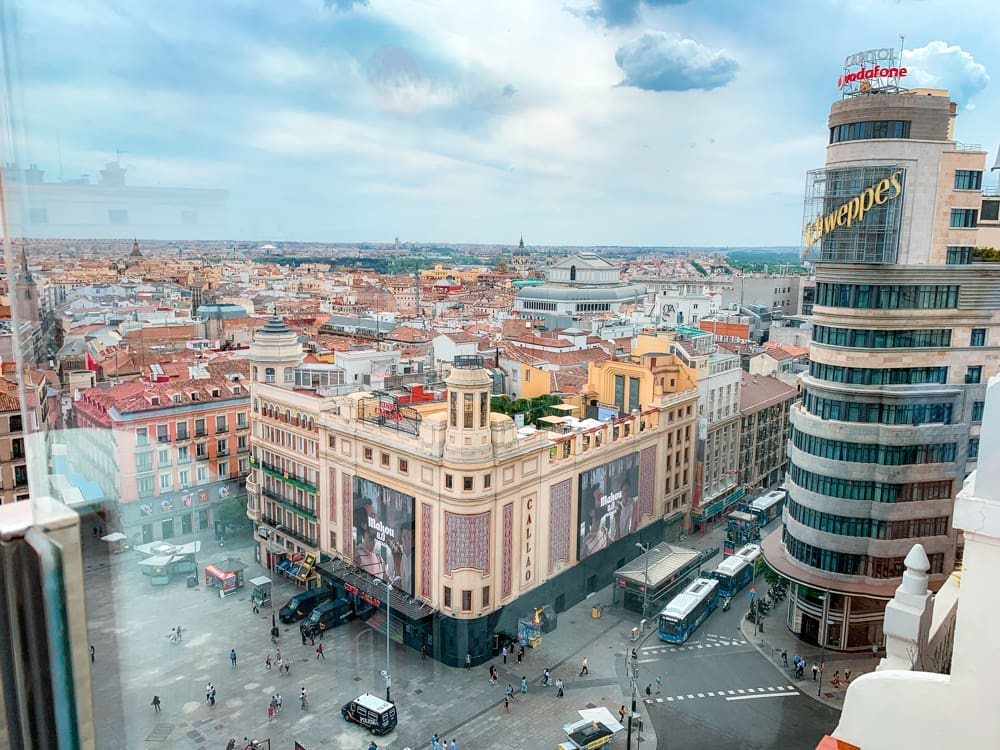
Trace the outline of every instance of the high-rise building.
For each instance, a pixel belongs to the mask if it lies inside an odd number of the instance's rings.
[[[957,108],[944,91],[877,90],[869,86],[832,104],[829,120],[830,136],[825,167],[809,173],[804,234],[805,257],[815,264],[816,282],[810,369],[802,378],[802,399],[792,407],[787,485],[789,493],[782,532],[767,536],[762,544],[768,564],[793,581],[786,624],[804,640],[841,650],[864,649],[882,641],[883,607],[901,581],[906,553],[919,541],[929,556],[931,589],[941,585],[958,560],[956,531],[952,525],[953,499],[976,462],[986,382],[996,372],[1000,338],[1000,267],[975,248],[995,246],[1000,238],[997,191],[982,189],[987,154],[979,147],[955,142],[952,130]]]

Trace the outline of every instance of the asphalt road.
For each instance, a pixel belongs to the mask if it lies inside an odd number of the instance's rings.
[[[796,681],[788,670],[780,670],[752,647],[740,634],[738,626],[745,609],[735,605],[728,611],[716,610],[682,647],[662,643],[654,634],[645,641],[639,653],[639,688],[644,707],[654,725],[660,750],[716,750],[720,749],[761,750],[776,748],[784,750],[813,750],[823,735],[831,732],[837,723],[839,712],[815,701],[798,689],[809,690],[810,680]],[[644,691],[646,684],[653,684],[654,696],[645,700]],[[662,693],[656,694],[655,678],[659,674],[663,680]]]

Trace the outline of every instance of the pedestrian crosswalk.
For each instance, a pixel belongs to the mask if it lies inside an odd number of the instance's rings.
[[[661,654],[682,651],[693,651],[709,649],[721,647],[742,646],[748,645],[746,640],[738,638],[728,639],[718,636],[707,636],[703,642],[692,642],[682,645],[677,646],[664,644],[653,646],[644,647],[640,649],[643,655]]]
[[[775,697],[790,697],[800,695],[799,691],[792,685],[780,685],[778,686],[757,687],[738,689],[729,689],[665,696],[654,695],[643,699],[646,704],[678,703],[693,700],[719,698],[728,701]]]

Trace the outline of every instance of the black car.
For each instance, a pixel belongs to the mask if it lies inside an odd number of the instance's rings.
[[[279,618],[284,623],[293,623],[310,614],[316,606],[332,598],[335,592],[328,588],[316,588],[293,596],[279,611]]]

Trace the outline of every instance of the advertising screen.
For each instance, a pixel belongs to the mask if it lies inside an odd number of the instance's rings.
[[[414,571],[414,518],[415,498],[372,481],[355,476],[353,482],[353,503],[354,564],[375,577],[388,581],[399,575],[400,579],[394,583],[394,587],[412,595]]]
[[[578,561],[606,547],[637,529],[639,520],[638,492],[639,486],[638,453],[632,453],[593,469],[581,473],[579,479],[579,502]]]

